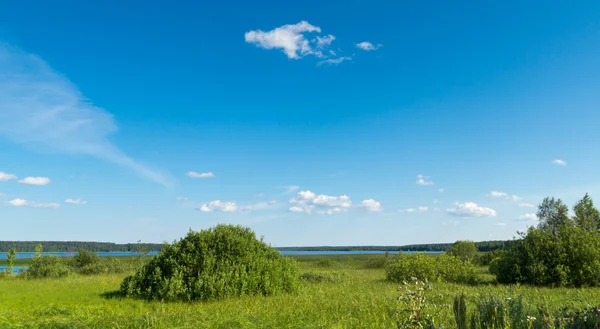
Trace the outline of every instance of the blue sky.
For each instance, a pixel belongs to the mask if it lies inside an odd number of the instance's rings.
[[[559,2],[508,2],[497,3],[451,2],[415,3],[388,1],[349,2],[281,1],[199,3],[188,1],[165,2],[65,1],[0,1],[0,240],[173,241],[192,229],[199,230],[222,222],[248,225],[276,246],[327,245],[390,245],[512,238],[517,231],[535,223],[535,207],[545,195],[560,197],[571,206],[587,192],[600,198],[599,154],[596,147],[600,138],[600,2],[589,1],[569,6]]]

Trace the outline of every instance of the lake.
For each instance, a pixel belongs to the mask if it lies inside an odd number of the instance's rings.
[[[310,255],[349,255],[372,254],[384,254],[386,251],[281,251],[281,254],[289,256]],[[100,256],[110,256],[114,257],[133,256],[140,255],[136,252],[129,252],[125,251],[123,252],[96,252]],[[61,257],[71,257],[77,254],[77,252],[43,252],[42,255],[55,255]],[[18,252],[16,256],[17,259],[27,259],[35,256],[35,252]],[[7,252],[0,252],[0,260],[6,259]],[[152,257],[159,253],[155,251],[147,253]],[[425,252],[428,254],[440,254],[440,252]],[[390,252],[390,254],[396,254],[399,252]],[[408,253],[406,250],[404,253]]]

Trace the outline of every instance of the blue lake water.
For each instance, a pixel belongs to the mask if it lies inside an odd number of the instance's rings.
[[[372,254],[384,254],[386,251],[282,251],[281,254],[290,256],[309,255],[349,255]],[[110,256],[114,257],[129,256],[135,256],[140,254],[136,252],[96,252],[100,256]],[[43,252],[42,255],[54,255],[62,257],[70,257],[76,255],[78,252]],[[35,257],[35,252],[18,252],[16,256],[17,259],[25,259]],[[0,252],[0,260],[6,259],[6,252]],[[153,256],[157,255],[159,253],[155,251],[153,252],[149,252],[148,255]],[[425,252],[428,254],[440,254],[440,252]],[[390,254],[396,254],[399,252],[390,252]],[[409,253],[405,251],[404,253]]]
[[[21,273],[28,268],[26,267],[28,266],[14,266],[12,272],[16,274],[20,274]],[[7,267],[5,266],[0,266],[0,272],[5,272],[7,271]]]

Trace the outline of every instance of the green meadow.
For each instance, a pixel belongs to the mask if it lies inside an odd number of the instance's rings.
[[[400,284],[386,281],[384,269],[369,269],[364,265],[370,260],[384,255],[353,255],[349,256],[301,256],[293,257],[299,262],[300,273],[304,279],[296,293],[275,295],[270,297],[256,296],[210,302],[155,302],[119,297],[115,294],[126,274],[118,274],[89,276],[73,275],[59,279],[38,279],[24,280],[13,277],[0,280],[0,328],[398,328],[394,313],[403,307],[398,300]],[[598,304],[600,297],[600,288],[542,288],[523,286],[497,285],[490,283],[467,285],[433,282],[428,293],[429,303],[435,306],[436,323],[445,324],[446,328],[455,326],[452,304],[454,297],[465,293],[468,305],[472,307],[481,296],[491,295],[503,298],[516,298],[522,296],[526,309],[532,312],[541,308],[557,311],[567,308],[579,309],[589,304]],[[490,279],[486,269],[480,268],[479,275]],[[332,280],[311,280],[323,276]]]

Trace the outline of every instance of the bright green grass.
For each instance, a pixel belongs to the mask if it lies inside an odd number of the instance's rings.
[[[251,297],[207,303],[170,303],[150,302],[128,299],[107,299],[103,294],[117,290],[124,275],[94,276],[89,277],[75,276],[59,280],[34,280],[6,279],[0,280],[0,328],[325,328],[394,328],[394,322],[391,313],[397,307],[398,285],[384,281],[384,270],[361,269],[362,258],[348,262],[346,258],[334,264],[334,268],[322,268],[316,265],[321,256],[315,261],[299,258],[301,272],[344,271],[347,275],[342,281],[331,283],[303,283],[298,294],[267,297]],[[554,309],[572,304],[576,307],[600,303],[600,289],[559,289],[484,285],[476,287],[435,283],[430,299],[442,308],[437,323],[446,323],[446,328],[454,326],[450,306],[453,297],[463,292],[467,293],[471,302],[479,295],[490,294],[509,297],[523,294],[527,306],[532,309],[545,303]]]

